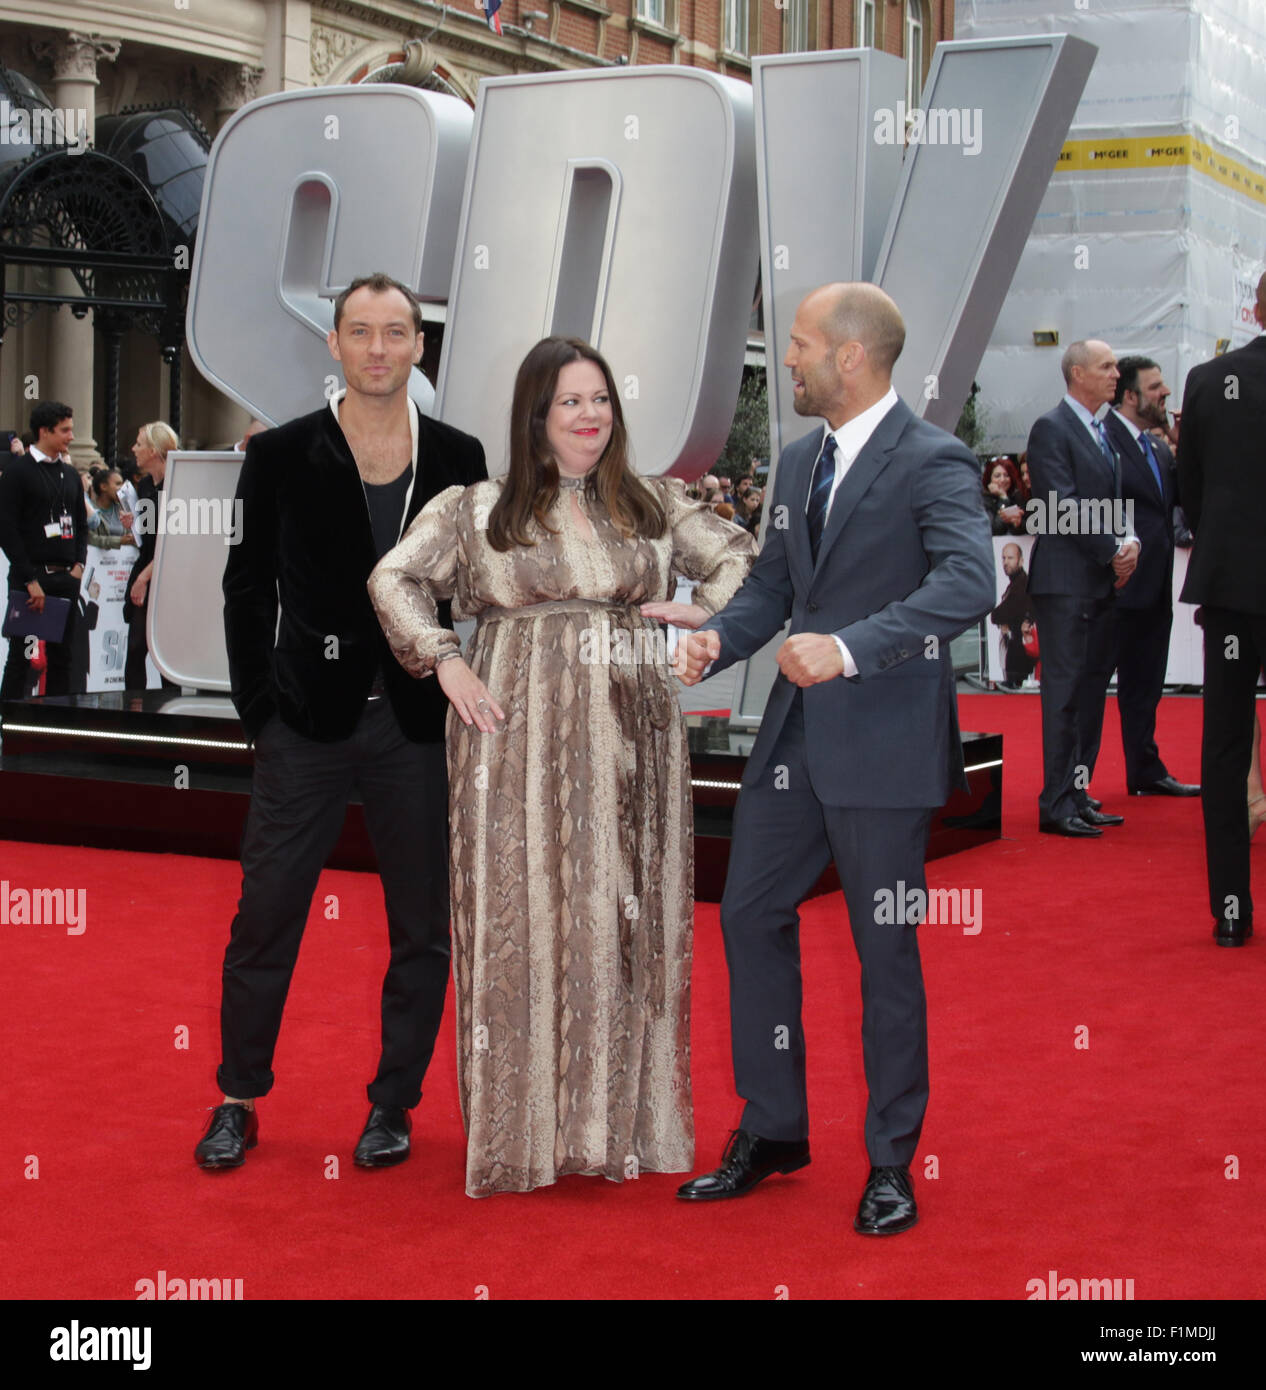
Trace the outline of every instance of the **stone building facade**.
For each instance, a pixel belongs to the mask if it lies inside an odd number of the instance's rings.
[[[70,0],[0,0],[0,61],[10,96],[32,83],[56,112],[74,112],[75,136],[93,145],[100,119],[142,109],[168,108],[188,113],[190,128],[210,140],[235,110],[257,96],[311,86],[387,80],[404,81],[451,93],[472,105],[483,76],[640,64],[686,64],[747,79],[752,55],[870,45],[906,59],[910,92],[917,96],[937,40],[953,37],[954,0],[503,0],[499,34],[488,25],[480,0],[440,5],[427,0]],[[117,449],[126,450],[139,424],[169,414],[173,371],[177,371],[182,441],[192,447],[218,447],[236,440],[247,421],[238,407],[202,382],[178,346],[163,351],[153,323],[115,322],[107,345],[97,313],[41,304],[38,295],[73,297],[72,269],[10,263],[3,272],[10,294],[20,285],[34,298],[4,305],[4,335],[0,353],[0,428],[25,429],[31,394],[68,400],[76,409],[77,462],[96,455],[109,422]],[[0,111],[0,200],[7,175],[22,150],[3,136],[14,131],[14,106],[7,97]],[[117,423],[106,421],[107,376],[113,381]],[[4,201],[0,202],[0,257],[5,253]]]

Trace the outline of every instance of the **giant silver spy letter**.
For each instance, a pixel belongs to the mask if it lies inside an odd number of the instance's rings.
[[[535,341],[548,334],[576,335],[597,345],[612,365],[639,471],[697,477],[714,464],[727,436],[737,396],[757,271],[757,243],[751,91],[748,85],[692,68],[647,67],[618,72],[566,73],[484,80],[481,86],[438,385],[437,414],[482,439],[493,476],[505,469],[508,411],[517,364]]]
[[[318,408],[339,373],[323,341],[332,324],[332,299],[356,276],[381,270],[410,285],[425,299],[444,300],[449,281],[472,118],[469,108],[457,98],[402,86],[374,85],[300,90],[255,100],[231,118],[217,138],[208,163],[188,307],[187,334],[191,357],[206,378],[252,413],[275,424]],[[435,396],[427,379],[415,369],[409,392],[429,413]]]

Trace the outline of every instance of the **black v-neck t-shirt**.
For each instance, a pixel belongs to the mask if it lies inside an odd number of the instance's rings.
[[[413,465],[411,461],[397,478],[386,484],[363,484],[369,511],[376,553],[379,559],[389,550],[395,546],[401,533],[401,525],[410,483],[413,477]]]
[[[371,522],[375,551],[379,559],[397,544],[414,469],[411,462],[397,478],[386,484],[371,484],[362,480]],[[369,699],[377,699],[386,693],[381,662],[375,672]]]

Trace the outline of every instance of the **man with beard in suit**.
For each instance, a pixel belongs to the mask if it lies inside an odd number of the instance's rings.
[[[1252,935],[1249,832],[1244,799],[1254,731],[1255,689],[1266,655],[1266,377],[1266,336],[1265,332],[1243,347],[1190,370],[1184,396],[1178,459],[1179,491],[1196,542],[1180,599],[1202,605],[1205,644],[1202,755],[1202,795],[1210,901],[1219,946],[1242,947]],[[1266,274],[1256,286],[1256,323],[1266,329]]]
[[[869,1095],[864,1131],[871,1167],[853,1227],[860,1234],[880,1236],[906,1231],[918,1220],[911,1173],[929,1093],[925,999],[915,921],[884,912],[904,884],[926,892],[924,860],[931,817],[964,778],[950,642],[994,605],[993,553],[975,457],[956,438],[916,417],[891,387],[892,368],[905,342],[905,325],[895,303],[873,284],[835,284],[814,291],[798,306],[787,356],[797,413],[827,422],[785,449],[778,465],[764,547],[744,585],[726,607],[683,644],[686,683],[753,655],[791,621],[777,658],[779,669],[744,776],[736,814],[721,916],[731,983],[731,1027],[736,1088],[747,1104],[719,1168],[680,1187],[682,1200],[709,1201],[741,1196],[772,1173],[790,1173],[810,1162],[797,908],[832,859],[838,869],[862,971],[864,1065]]]
[[[397,664],[382,633],[366,588],[370,572],[428,501],[447,487],[485,479],[484,449],[476,439],[420,414],[408,393],[409,377],[423,350],[420,305],[409,288],[381,274],[354,280],[336,300],[329,349],[342,366],[347,389],[318,411],[249,438],[237,488],[243,522],[224,574],[225,620],[232,698],[255,749],[254,786],[242,846],[243,888],[223,965],[219,1085],[224,1094],[194,1155],[202,1168],[240,1167],[259,1130],[254,1104],[273,1084],[272,1060],[292,972],[319,875],[340,834],[349,797],[359,791],[383,884],[391,956],[381,991],[381,1060],[368,1092],[370,1112],[354,1156],[359,1167],[387,1167],[409,1157],[410,1111],[418,1102],[443,1010],[449,966],[445,695],[435,681],[416,681]]]
[[[1107,434],[1121,462],[1121,497],[1133,506],[1134,529],[1142,545],[1138,565],[1131,579],[1116,595],[1116,646],[1117,694],[1129,794],[1197,797],[1200,787],[1183,783],[1171,776],[1158,751],[1155,734],[1157,709],[1163,692],[1173,614],[1174,512],[1177,486],[1172,453],[1151,431],[1168,425],[1165,403],[1169,393],[1158,364],[1142,355],[1122,356],[1113,404],[1104,421]]]

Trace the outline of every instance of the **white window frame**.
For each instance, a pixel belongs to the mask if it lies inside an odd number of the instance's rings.
[[[750,56],[750,0],[724,0],[724,19],[725,23],[724,44],[725,51],[745,56]]]
[[[907,111],[918,107],[923,83],[923,64],[925,33],[922,8],[918,0],[907,0],[904,39],[907,67],[907,92],[906,99]]]
[[[874,48],[876,40],[876,0],[858,0],[857,13],[857,46]]]
[[[788,0],[788,6],[784,12],[783,53],[808,52],[811,47],[811,23],[810,0]]]

